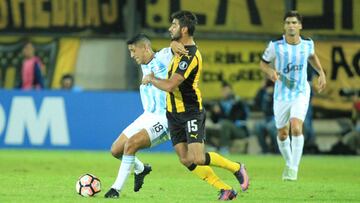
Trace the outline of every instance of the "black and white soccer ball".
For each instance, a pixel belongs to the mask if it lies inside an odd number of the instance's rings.
[[[101,191],[101,184],[100,179],[99,179],[95,176],[91,174],[86,174],[81,176],[80,176],[77,182],[76,183],[76,192],[80,195],[85,197],[89,197],[93,196]]]

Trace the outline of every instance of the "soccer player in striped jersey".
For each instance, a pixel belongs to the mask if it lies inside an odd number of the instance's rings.
[[[173,41],[181,42],[189,52],[189,54],[175,55],[169,67],[168,75],[168,79],[158,78],[153,72],[143,78],[143,84],[151,84],[158,88],[167,92],[167,115],[171,138],[173,145],[181,163],[197,176],[211,185],[220,190],[219,200],[231,200],[237,197],[237,192],[230,186],[225,183],[218,177],[210,166],[214,166],[223,168],[233,173],[240,184],[240,188],[244,191],[248,189],[249,183],[249,179],[244,165],[227,159],[214,152],[205,152],[204,148],[205,134],[205,110],[202,104],[202,99],[200,90],[198,85],[203,67],[201,55],[193,39],[193,35],[197,21],[196,16],[192,13],[188,11],[180,11],[172,14],[172,22],[169,31]]]
[[[282,180],[289,180],[293,181],[297,180],[298,169],[302,155],[304,140],[303,132],[302,128],[308,107],[311,89],[307,79],[307,67],[308,61],[318,74],[318,92],[320,92],[326,87],[326,77],[322,67],[314,49],[314,43],[311,39],[300,36],[300,31],[302,28],[302,16],[296,11],[288,11],[284,17],[284,35],[280,38],[269,43],[263,55],[260,64],[261,69],[271,80],[275,82],[274,95],[274,113],[276,125],[278,132],[278,136],[277,140],[280,151],[286,163],[282,176]],[[289,136],[289,122],[292,137],[291,142]]]
[[[166,116],[166,93],[151,85],[140,85],[140,94],[144,113],[140,116],[124,130],[114,142],[111,148],[112,155],[122,161],[119,170],[117,178],[109,191],[105,195],[106,198],[118,198],[121,190],[128,176],[133,165],[135,174],[134,191],[139,191],[143,184],[144,178],[152,170],[150,165],[144,164],[135,156],[136,152],[141,149],[155,146],[170,139],[169,137],[168,126]],[[152,50],[149,38],[143,34],[138,34],[127,42],[131,57],[141,66],[143,76],[152,72],[159,78],[167,78],[167,68],[173,56],[172,48],[165,48],[156,53]],[[183,53],[187,52],[183,46],[179,43],[173,42],[171,47],[177,47],[176,52]]]

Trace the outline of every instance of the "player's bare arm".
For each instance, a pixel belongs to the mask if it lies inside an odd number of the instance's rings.
[[[265,73],[268,78],[274,82],[279,79],[278,73],[268,64],[263,61],[260,62],[260,67],[263,72]]]
[[[318,80],[318,86],[317,86],[319,94],[326,86],[326,77],[322,67],[319,59],[317,55],[316,54],[312,54],[314,55],[309,56],[308,60],[312,67],[316,70],[319,75]]]
[[[183,76],[177,73],[174,73],[171,77],[170,79],[163,79],[157,78],[155,77],[153,71],[152,73],[145,76],[144,77],[142,81],[142,84],[147,84],[151,83],[152,84],[156,87],[164,91],[169,92],[173,92],[185,79]]]

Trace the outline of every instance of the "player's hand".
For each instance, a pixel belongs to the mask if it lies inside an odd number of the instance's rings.
[[[185,48],[183,44],[177,41],[172,41],[170,44],[170,46],[173,52],[178,55],[184,55],[188,54],[188,50],[186,49]]]
[[[321,93],[324,88],[325,90],[326,84],[326,77],[324,73],[323,72],[319,75],[318,80],[318,93]]]
[[[269,75],[269,79],[273,81],[275,83],[278,79],[279,81],[279,75],[281,74],[275,71],[276,70],[271,70],[270,74]]]
[[[142,80],[142,84],[145,85],[152,83],[151,82],[154,78],[154,73],[152,72],[149,74],[144,76]]]

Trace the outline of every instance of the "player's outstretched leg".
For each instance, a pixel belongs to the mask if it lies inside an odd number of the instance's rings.
[[[106,198],[119,198],[119,192],[113,188],[112,188],[103,196]]]
[[[240,188],[241,186],[242,191],[246,191],[248,189],[249,185],[249,178],[244,164],[240,164],[239,162],[240,166],[240,169],[234,173],[235,176],[239,182],[240,184]]]
[[[227,190],[222,189],[220,192],[218,200],[224,200],[222,201],[232,200],[236,198],[237,194],[238,193],[234,190],[233,189]]]
[[[236,177],[240,184],[242,191],[246,191],[248,189],[249,185],[249,178],[246,170],[244,164],[240,164],[227,159],[224,157],[214,152],[209,152],[205,154],[205,164],[208,165],[217,166],[228,170],[232,172]]]
[[[209,184],[221,191],[222,190],[231,190],[232,188],[232,187],[223,182],[215,173],[213,169],[209,166],[204,166],[192,164],[188,167],[187,167],[191,172],[197,176],[202,180],[206,181]]]
[[[134,179],[134,191],[137,192],[141,189],[143,184],[144,184],[144,180],[145,176],[149,174],[152,170],[151,166],[148,164],[144,164],[144,169],[141,173],[137,174],[135,172]]]

